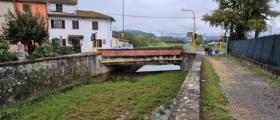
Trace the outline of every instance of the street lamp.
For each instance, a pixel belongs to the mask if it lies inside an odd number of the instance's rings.
[[[195,44],[196,40],[195,36],[196,30],[196,19],[195,12],[193,10],[187,9],[182,8],[182,11],[187,11],[192,12],[193,16],[192,20],[193,18],[193,33],[192,46],[192,52],[195,52]]]

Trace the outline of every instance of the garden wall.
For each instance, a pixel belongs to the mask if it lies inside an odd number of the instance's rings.
[[[64,56],[52,58],[46,58],[28,61],[18,62],[14,62],[4,63],[0,64],[0,108],[4,107],[8,105],[12,105],[39,97],[47,93],[67,88],[72,86],[92,76],[104,73],[109,71],[110,69],[105,66],[99,64],[99,59],[100,55],[93,53],[92,54],[80,55],[76,55]]]

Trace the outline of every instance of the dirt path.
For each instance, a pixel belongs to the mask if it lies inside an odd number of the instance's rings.
[[[209,58],[209,60],[213,65],[217,73],[220,77],[220,85],[222,89],[229,101],[229,110],[236,119],[241,120],[280,120],[280,88],[270,85],[265,82],[265,78],[251,73],[245,70],[239,65],[225,58],[220,59],[222,60],[217,60]]]

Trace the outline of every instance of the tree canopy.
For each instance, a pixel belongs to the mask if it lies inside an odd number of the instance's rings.
[[[7,22],[1,27],[3,28],[3,32],[5,39],[9,41],[9,42],[16,43],[16,42],[21,41],[23,44],[28,45],[28,49],[29,48],[34,45],[33,44],[32,42],[38,42],[39,44],[43,42],[43,40],[45,40],[48,35],[47,27],[46,22],[46,18],[42,17],[39,13],[33,14],[30,11],[25,13],[26,12],[22,12],[17,9],[16,8],[15,12],[9,11],[7,15],[6,14]]]
[[[278,11],[274,11],[272,10],[272,6],[273,2],[280,2],[277,0],[213,0],[219,4],[219,8],[216,10],[210,15],[208,14],[204,15],[203,20],[210,23],[211,26],[216,27],[221,27],[227,31],[228,32],[230,32],[230,39],[242,39],[246,38],[246,34],[250,32],[254,32],[255,33],[255,37],[258,37],[260,33],[266,31],[267,27],[267,20],[270,18],[276,17],[280,15]]]

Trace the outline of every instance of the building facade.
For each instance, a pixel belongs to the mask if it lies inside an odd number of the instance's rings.
[[[14,10],[14,6],[13,2],[11,2],[7,0],[0,0],[0,9],[1,7],[0,12],[0,36],[2,32],[2,25],[5,24],[6,20],[5,16],[8,12],[10,9],[11,11]]]
[[[13,4],[15,4],[15,8],[16,8],[20,11],[24,13],[29,12],[30,12],[34,15],[38,15],[47,21],[48,15],[47,9],[47,5],[46,0],[15,0],[17,1]]]
[[[65,1],[57,0],[49,0],[48,7],[48,15],[49,31],[49,35],[50,43],[57,43],[64,46],[73,46],[74,48],[78,48],[82,52],[95,52],[99,49],[105,49],[112,48],[112,23],[114,20],[112,17],[99,13],[92,11],[83,11],[77,9],[77,0],[63,0]]]

